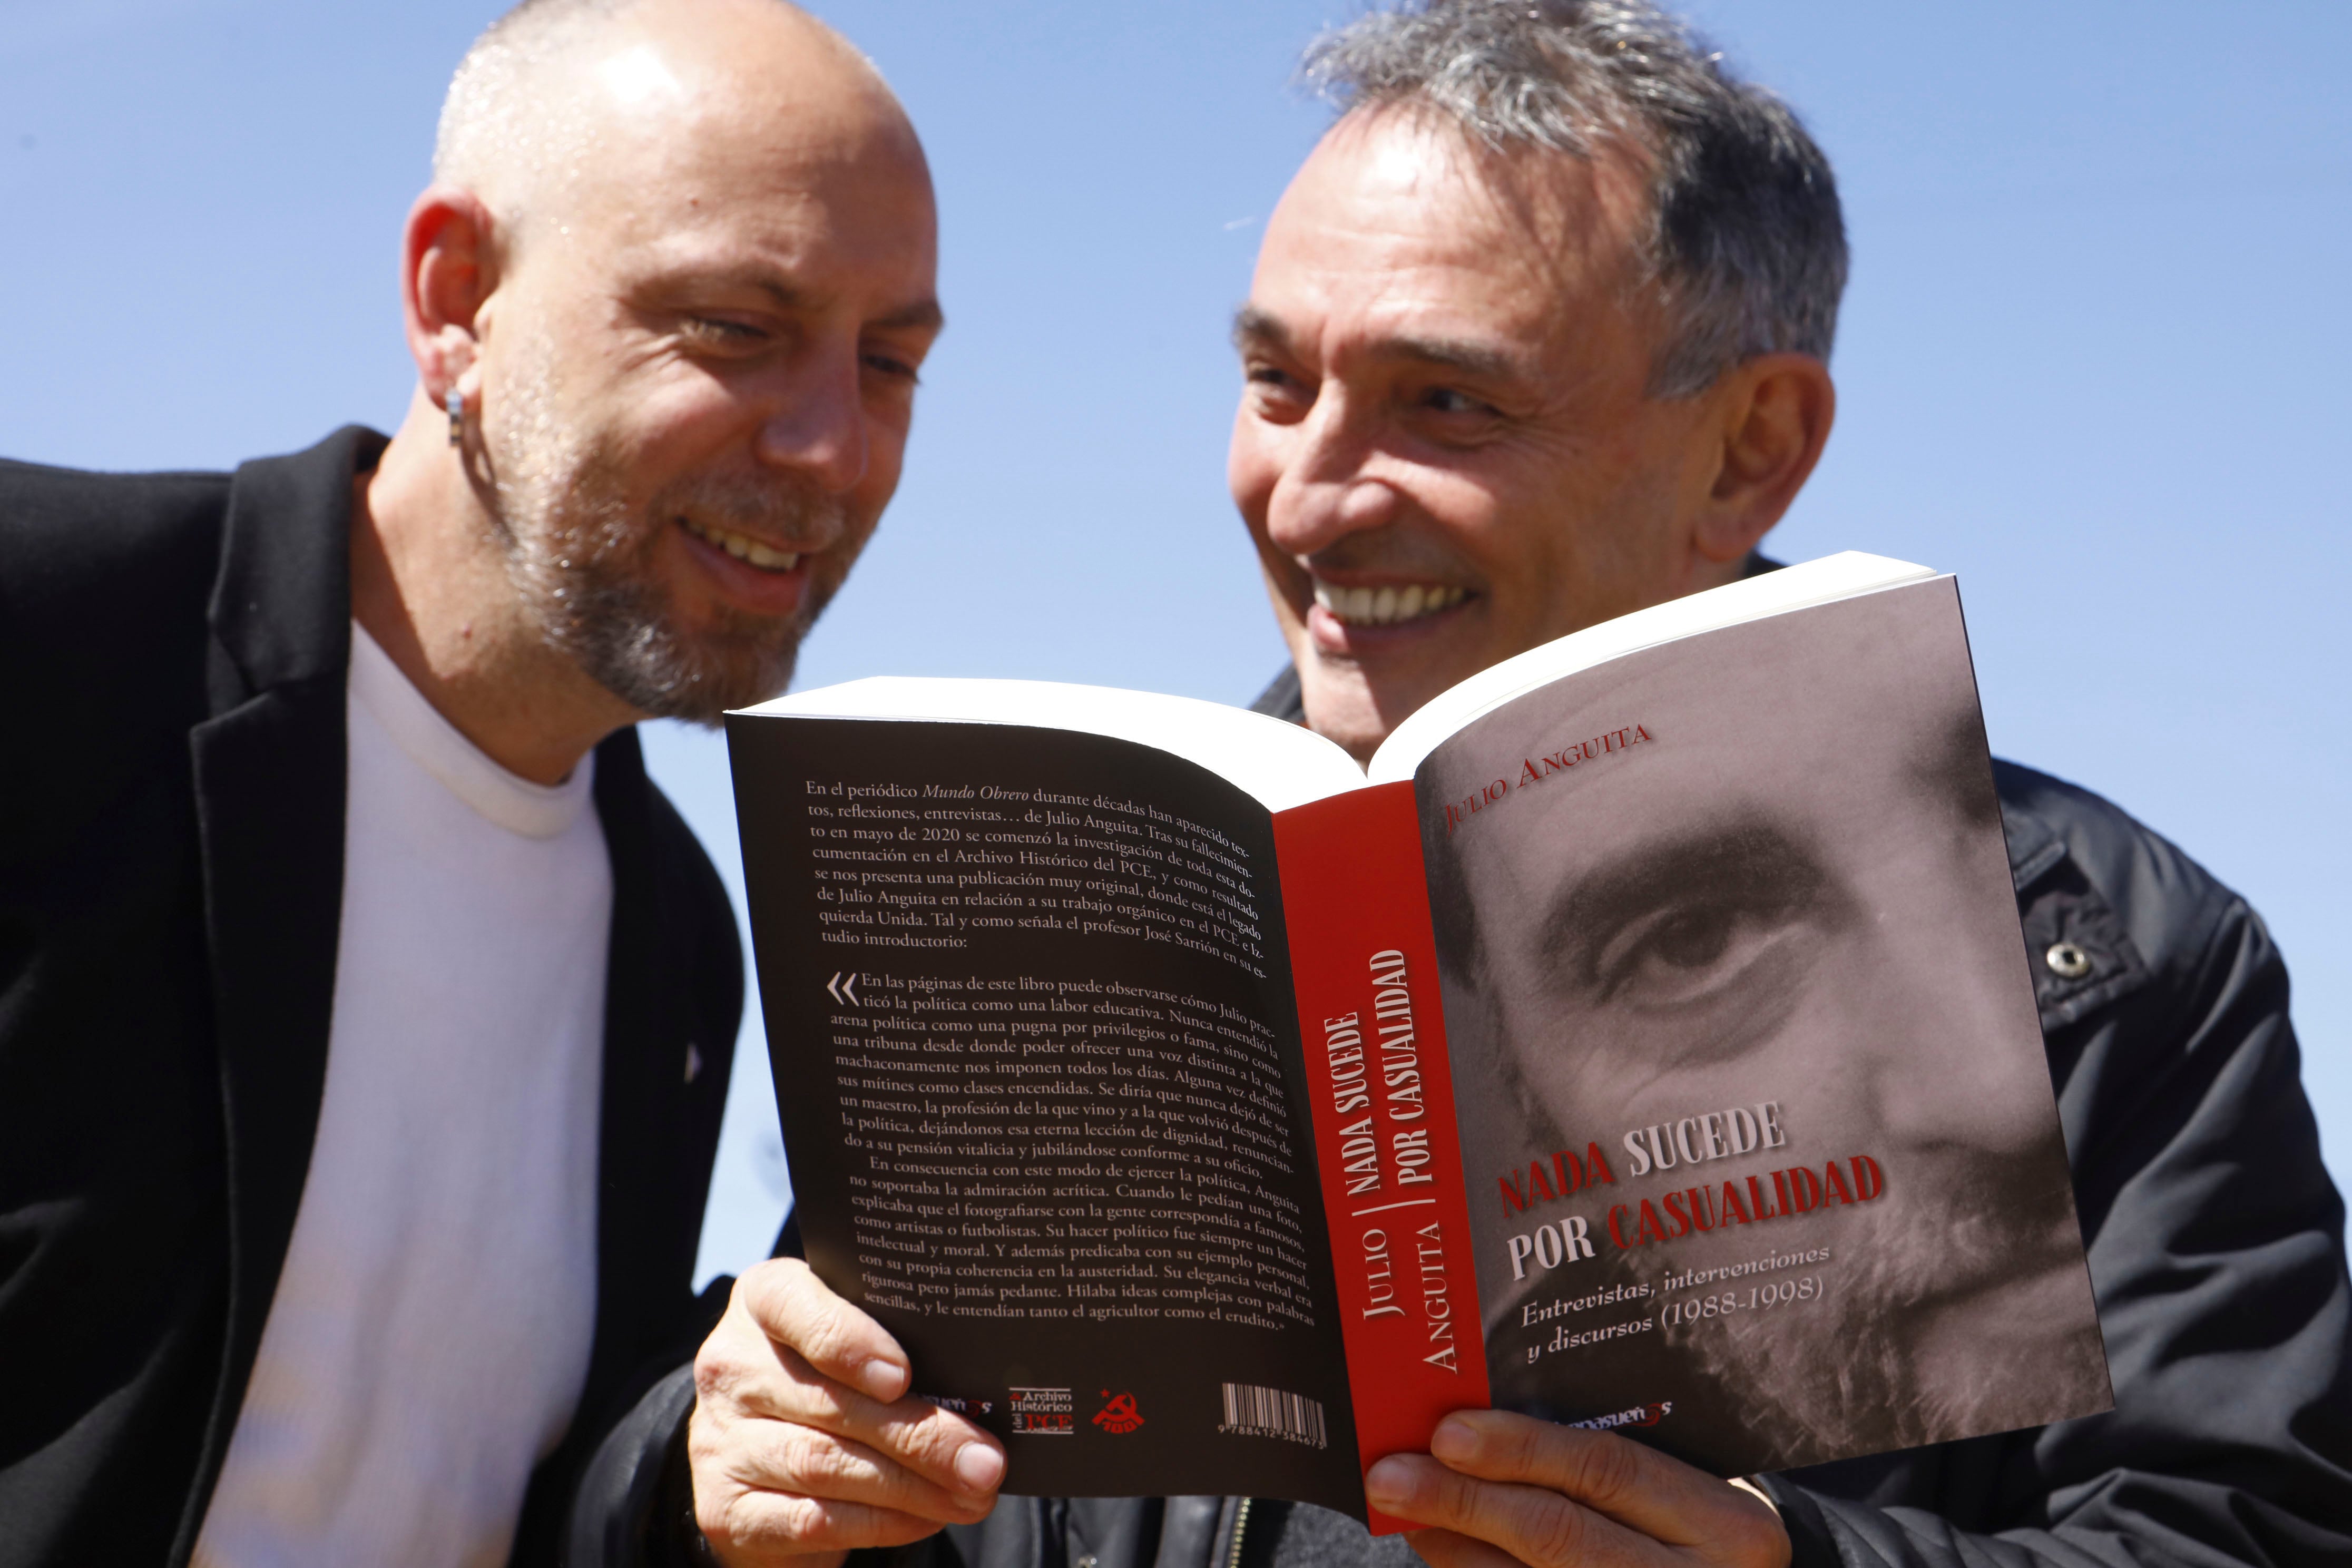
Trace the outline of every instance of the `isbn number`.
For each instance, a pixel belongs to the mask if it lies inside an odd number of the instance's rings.
[[[1327,1447],[1325,1415],[1321,1403],[1298,1394],[1260,1386],[1229,1382],[1222,1384],[1223,1416],[1221,1432],[1275,1436],[1318,1448]]]

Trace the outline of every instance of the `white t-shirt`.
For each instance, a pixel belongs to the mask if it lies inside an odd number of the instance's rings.
[[[591,790],[592,757],[561,786],[542,787],[511,775],[466,741],[355,625],[349,683],[349,793],[341,929],[323,1102],[299,1215],[231,1444],[194,1554],[197,1568],[495,1567],[506,1562],[530,1472],[565,1433],[585,1376],[595,1318],[598,1122],[612,877]]]

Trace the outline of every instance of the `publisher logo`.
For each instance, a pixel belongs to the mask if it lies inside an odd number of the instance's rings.
[[[1139,1428],[1145,1423],[1130,1393],[1123,1392],[1113,1397],[1108,1390],[1102,1390],[1102,1395],[1108,1403],[1092,1417],[1095,1424],[1111,1435],[1125,1435]]]
[[[1626,1410],[1565,1424],[1580,1429],[1605,1430],[1623,1426],[1654,1426],[1672,1412],[1673,1406],[1671,1400],[1633,1406]]]
[[[1073,1392],[1066,1388],[1014,1387],[1009,1390],[1008,1410],[1012,1418],[1012,1432],[1020,1435],[1052,1436],[1075,1436]]]

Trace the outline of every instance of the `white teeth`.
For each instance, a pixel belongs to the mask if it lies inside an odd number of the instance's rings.
[[[1454,606],[1467,596],[1465,588],[1432,584],[1411,584],[1400,588],[1392,584],[1378,587],[1341,587],[1316,579],[1313,583],[1314,600],[1344,624],[1374,626],[1390,625],[1413,620]]]
[[[782,572],[793,569],[800,559],[800,553],[777,551],[746,536],[709,527],[689,519],[679,519],[688,531],[739,559],[761,569]]]

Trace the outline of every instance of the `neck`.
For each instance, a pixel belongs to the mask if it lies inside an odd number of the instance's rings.
[[[419,392],[375,471],[354,479],[352,550],[354,616],[421,694],[478,748],[510,773],[540,784],[558,784],[601,740],[641,717],[546,642],[518,600],[487,509],[459,450],[448,447],[446,416]]]

